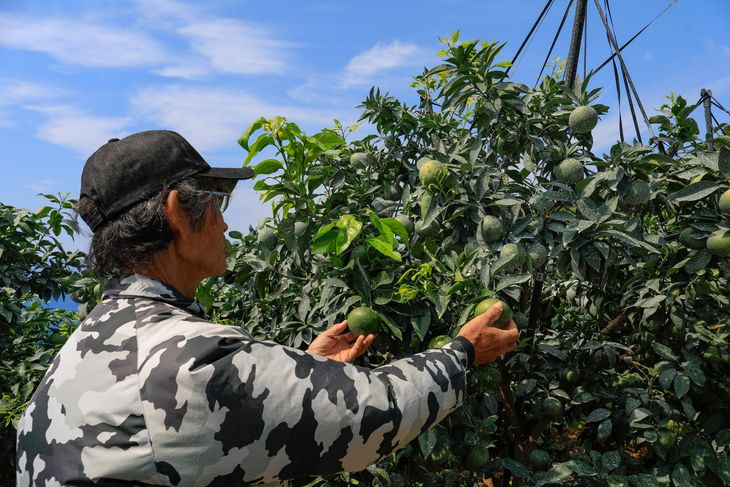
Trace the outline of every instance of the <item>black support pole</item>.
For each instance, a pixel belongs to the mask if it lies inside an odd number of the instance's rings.
[[[576,4],[576,9],[569,52],[566,65],[565,78],[566,84],[568,88],[573,88],[576,76],[580,52],[581,41],[584,28],[587,6],[587,0],[578,0]]]
[[[713,129],[712,120],[711,106],[712,100],[712,91],[703,89],[701,91],[701,96],[704,100],[703,104],[704,106],[704,111],[706,126],[706,138],[708,146],[709,151],[713,151],[714,149]]]

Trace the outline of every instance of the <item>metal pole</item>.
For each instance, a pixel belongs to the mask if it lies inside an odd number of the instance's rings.
[[[566,64],[565,79],[567,87],[572,89],[574,85],[580,53],[580,48],[586,15],[587,5],[587,0],[577,0],[576,9],[569,52]]]
[[[712,91],[703,89],[701,91],[701,96],[704,100],[703,104],[706,124],[706,138],[708,146],[709,151],[713,151],[714,149],[713,129],[712,122],[711,106],[712,98]]]

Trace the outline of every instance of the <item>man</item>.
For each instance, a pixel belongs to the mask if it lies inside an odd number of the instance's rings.
[[[455,341],[439,350],[430,350],[373,370],[348,364],[368,349],[375,336],[353,338],[346,330],[347,322],[338,323],[314,339],[307,352],[254,339],[241,329],[208,322],[194,298],[197,285],[206,277],[223,274],[226,268],[224,208],[237,181],[253,176],[250,169],[211,168],[187,141],[172,131],[148,131],[109,141],[91,156],[83,169],[79,213],[93,231],[89,257],[91,267],[108,280],[102,300],[66,342],[34,394],[18,428],[17,485],[224,485],[275,484],[301,476],[360,470],[412,440],[460,406],[464,395],[466,371],[471,364],[491,361],[514,348],[519,334],[513,322],[507,331],[487,326],[503,311],[498,304],[464,326]]]

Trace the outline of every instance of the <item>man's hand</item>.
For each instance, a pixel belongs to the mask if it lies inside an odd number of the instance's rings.
[[[505,330],[491,326],[501,315],[503,308],[502,303],[496,303],[485,312],[477,316],[463,326],[458,335],[465,337],[473,344],[475,352],[475,361],[478,365],[494,361],[502,355],[515,349],[519,336],[519,332],[514,321],[510,322]]]
[[[373,342],[375,338],[374,334],[356,337],[350,332],[342,334],[347,328],[348,324],[347,320],[334,325],[317,336],[311,343],[307,350],[310,354],[322,356],[326,358],[343,362],[351,362],[356,358],[362,355]]]

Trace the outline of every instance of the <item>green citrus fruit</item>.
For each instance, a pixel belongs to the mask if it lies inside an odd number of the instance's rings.
[[[547,397],[543,402],[543,412],[548,416],[554,418],[558,418],[562,417],[564,409],[562,404],[557,398],[551,397]]]
[[[502,269],[509,270],[516,269],[523,265],[526,259],[526,252],[519,246],[513,243],[509,243],[502,246],[500,250],[500,259],[507,258],[507,262]]]
[[[351,165],[356,166],[364,166],[367,160],[367,154],[363,152],[356,152],[351,155],[350,160]]]
[[[347,317],[349,330],[356,336],[378,333],[380,330],[380,319],[375,311],[368,307],[358,307],[351,310]]]
[[[722,215],[730,215],[730,189],[728,189],[719,197],[718,207]]]
[[[496,387],[501,384],[502,377],[501,372],[497,369],[493,367],[486,367],[482,369],[479,378],[479,384],[483,386],[488,388],[492,388]]]
[[[410,236],[411,234],[412,236],[414,229],[414,225],[412,221],[406,216],[402,214],[399,214],[394,218],[402,224]]]
[[[572,111],[569,116],[569,125],[573,133],[586,133],[591,131],[596,125],[598,121],[598,116],[596,110],[589,106],[579,106]]]
[[[676,434],[672,431],[661,431],[658,436],[660,444],[664,447],[668,448],[675,444],[676,438]]]
[[[721,230],[717,230],[709,236],[706,242],[707,249],[714,255],[722,257],[730,257],[730,231]]]
[[[689,249],[701,249],[706,247],[706,239],[702,238],[696,238],[692,235],[697,232],[693,227],[688,227],[681,231],[679,235],[679,242],[685,247]]]
[[[428,348],[431,349],[437,348],[441,348],[446,345],[452,341],[452,337],[445,335],[440,335],[431,339],[428,344]]]
[[[419,170],[419,178],[423,185],[428,186],[431,184],[436,183],[440,174],[443,170],[443,165],[437,161],[430,159],[425,161]]]
[[[486,242],[489,243],[495,242],[501,238],[503,233],[503,227],[501,221],[497,218],[491,215],[486,215],[482,220],[482,231]]]
[[[538,243],[533,243],[528,246],[527,251],[527,255],[528,261],[532,269],[538,269],[542,267],[547,261],[548,255],[547,249],[542,244]]]
[[[299,237],[305,233],[308,227],[307,223],[301,222],[295,222],[294,229],[294,233],[296,237]]]
[[[561,381],[568,385],[575,385],[579,382],[580,378],[576,371],[569,369],[565,369],[561,371],[560,376]]]
[[[532,468],[536,470],[546,470],[551,467],[552,463],[550,456],[546,451],[539,449],[534,449],[529,456],[529,462]]]
[[[485,312],[493,305],[499,302],[502,302],[503,310],[500,316],[492,325],[501,329],[503,329],[507,326],[511,319],[511,311],[508,305],[496,298],[487,298],[478,303],[474,311],[474,316],[477,316]]]
[[[582,163],[576,159],[568,158],[559,163],[555,168],[553,172],[557,181],[566,184],[572,185],[577,183],[583,179],[584,175],[584,171]]]
[[[429,191],[425,191],[422,195],[419,203],[421,216],[422,219],[425,219],[431,206],[433,198],[433,194]]]
[[[429,225],[425,226],[423,224],[423,220],[418,220],[415,225],[415,232],[419,235],[425,237],[431,236],[436,234],[439,230],[439,225],[437,221],[433,220]]]
[[[396,200],[400,199],[402,192],[402,188],[398,184],[392,183],[386,183],[384,186],[384,199],[389,200]]]
[[[476,471],[482,468],[486,465],[490,458],[488,450],[484,445],[474,445],[465,456],[463,465],[467,470]]]
[[[271,248],[275,244],[277,237],[276,232],[272,228],[268,227],[264,227],[259,230],[257,236],[257,242],[261,247]]]
[[[624,197],[625,202],[630,206],[640,206],[646,204],[649,200],[651,191],[648,183],[642,180],[635,180],[629,184],[628,190]]]

